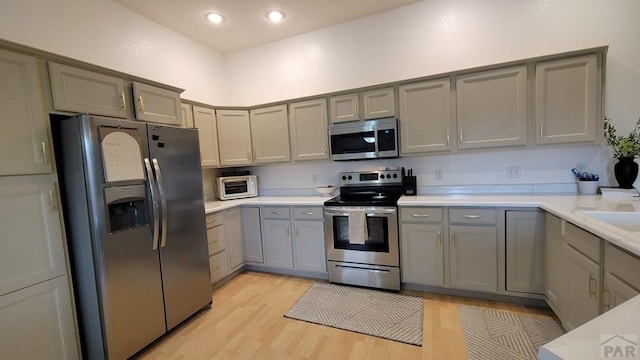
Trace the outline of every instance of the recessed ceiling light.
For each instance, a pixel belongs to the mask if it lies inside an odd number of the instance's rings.
[[[224,17],[221,14],[212,12],[213,13],[207,13],[205,17],[206,17],[206,19],[212,23],[217,24],[218,24],[224,21]]]
[[[280,22],[284,19],[285,15],[284,13],[280,11],[274,10],[275,11],[271,11],[266,14],[267,18],[272,22],[276,23]]]

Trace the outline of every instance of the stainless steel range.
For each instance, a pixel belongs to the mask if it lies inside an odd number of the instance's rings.
[[[400,290],[399,248],[397,202],[402,194],[402,172],[398,170],[377,170],[362,172],[346,172],[340,174],[340,196],[324,202],[325,228],[329,281],[339,283],[394,290]]]

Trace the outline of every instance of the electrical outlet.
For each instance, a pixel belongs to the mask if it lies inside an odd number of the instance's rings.
[[[443,178],[443,170],[441,169],[436,169],[435,172],[435,180],[442,180]]]
[[[507,168],[507,178],[520,178],[521,174],[521,167],[519,166],[510,166],[508,167]]]

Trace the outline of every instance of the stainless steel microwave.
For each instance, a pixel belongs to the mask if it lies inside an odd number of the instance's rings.
[[[398,142],[397,119],[393,117],[379,119],[353,122],[335,124],[330,126],[329,130],[331,157],[332,160],[352,160],[365,159],[388,158],[398,157]]]
[[[219,177],[217,182],[218,198],[221,200],[226,200],[253,197],[258,196],[258,192],[257,177],[254,175],[245,175],[241,176],[237,176]]]

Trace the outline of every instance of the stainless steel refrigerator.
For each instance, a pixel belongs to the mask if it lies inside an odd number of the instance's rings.
[[[65,222],[84,359],[123,359],[132,356],[191,316],[212,304],[202,180],[197,130],[161,126],[132,121],[84,115],[52,121],[57,167],[60,178]]]

